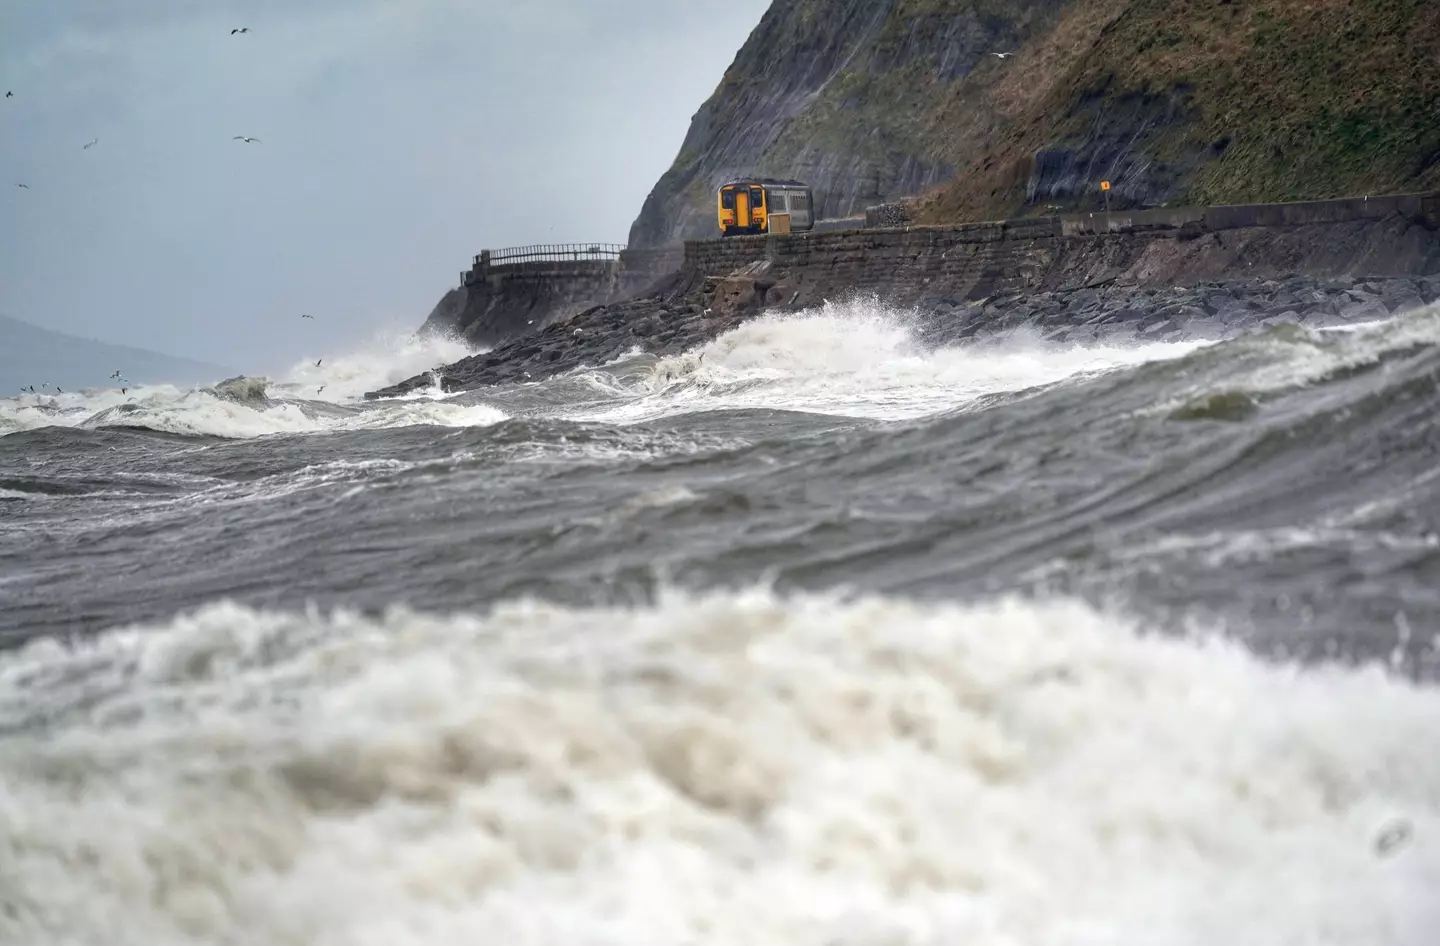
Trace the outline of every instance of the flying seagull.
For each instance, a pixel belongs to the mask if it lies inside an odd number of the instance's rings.
[[[13,91],[7,91],[6,96],[5,96],[7,99],[15,97]]]
[[[21,183],[17,183],[15,186],[18,188],[29,189],[28,185]]]
[[[115,371],[108,377],[111,379],[119,379],[122,373],[120,369]]]
[[[236,28],[231,30],[231,35],[240,34],[247,34],[250,32],[249,28]]]
[[[245,143],[263,143],[257,138],[242,136],[234,136],[231,140],[239,140]]]
[[[315,364],[316,367],[320,367],[323,360],[324,359],[318,359],[316,363]]]
[[[994,52],[991,54],[1002,60],[1014,54],[1012,52]]]
[[[302,314],[301,317],[303,319],[309,319],[313,320],[314,319],[313,315],[307,314]]]
[[[95,138],[89,142],[84,145],[82,150],[88,150],[93,146],[98,143],[99,138]]]
[[[325,385],[320,385],[317,390],[316,394],[322,393],[325,388]]]

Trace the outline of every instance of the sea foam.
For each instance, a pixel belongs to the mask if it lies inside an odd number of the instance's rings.
[[[749,944],[771,946],[1085,943],[1208,946],[1218,942],[1428,945],[1440,920],[1440,694],[1371,669],[1268,664],[1218,637],[1154,637],[1129,620],[1073,602],[922,605],[891,598],[789,597],[753,590],[664,600],[638,609],[573,609],[518,601],[483,615],[265,613],[221,603],[163,625],[117,630],[73,647],[42,640],[0,656],[0,941],[19,944],[597,944]]]

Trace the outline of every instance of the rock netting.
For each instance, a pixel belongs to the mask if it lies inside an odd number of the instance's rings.
[[[893,202],[867,208],[865,214],[865,227],[870,228],[903,228],[908,226],[913,222],[909,205],[902,202]]]

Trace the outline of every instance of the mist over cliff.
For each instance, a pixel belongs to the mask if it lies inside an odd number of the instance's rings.
[[[712,234],[711,195],[718,182],[741,173],[797,177],[813,184],[822,217],[846,217],[895,198],[927,195],[921,216],[935,222],[1092,207],[1099,179],[1113,180],[1112,200],[1122,207],[1288,200],[1440,187],[1440,5],[1427,0],[1317,0],[1302,7],[1279,0],[1240,3],[1193,0],[775,0],[691,125],[674,163],[652,190],[631,230],[631,246],[654,246]]]

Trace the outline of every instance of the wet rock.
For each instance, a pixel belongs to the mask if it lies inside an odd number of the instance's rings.
[[[1338,314],[1347,321],[1371,321],[1389,317],[1390,311],[1377,296],[1370,296],[1364,300],[1354,301],[1341,307]]]
[[[254,404],[265,404],[269,402],[267,394],[268,380],[263,378],[255,378],[243,376],[239,376],[222,381],[207,391],[216,397],[237,403]]]

